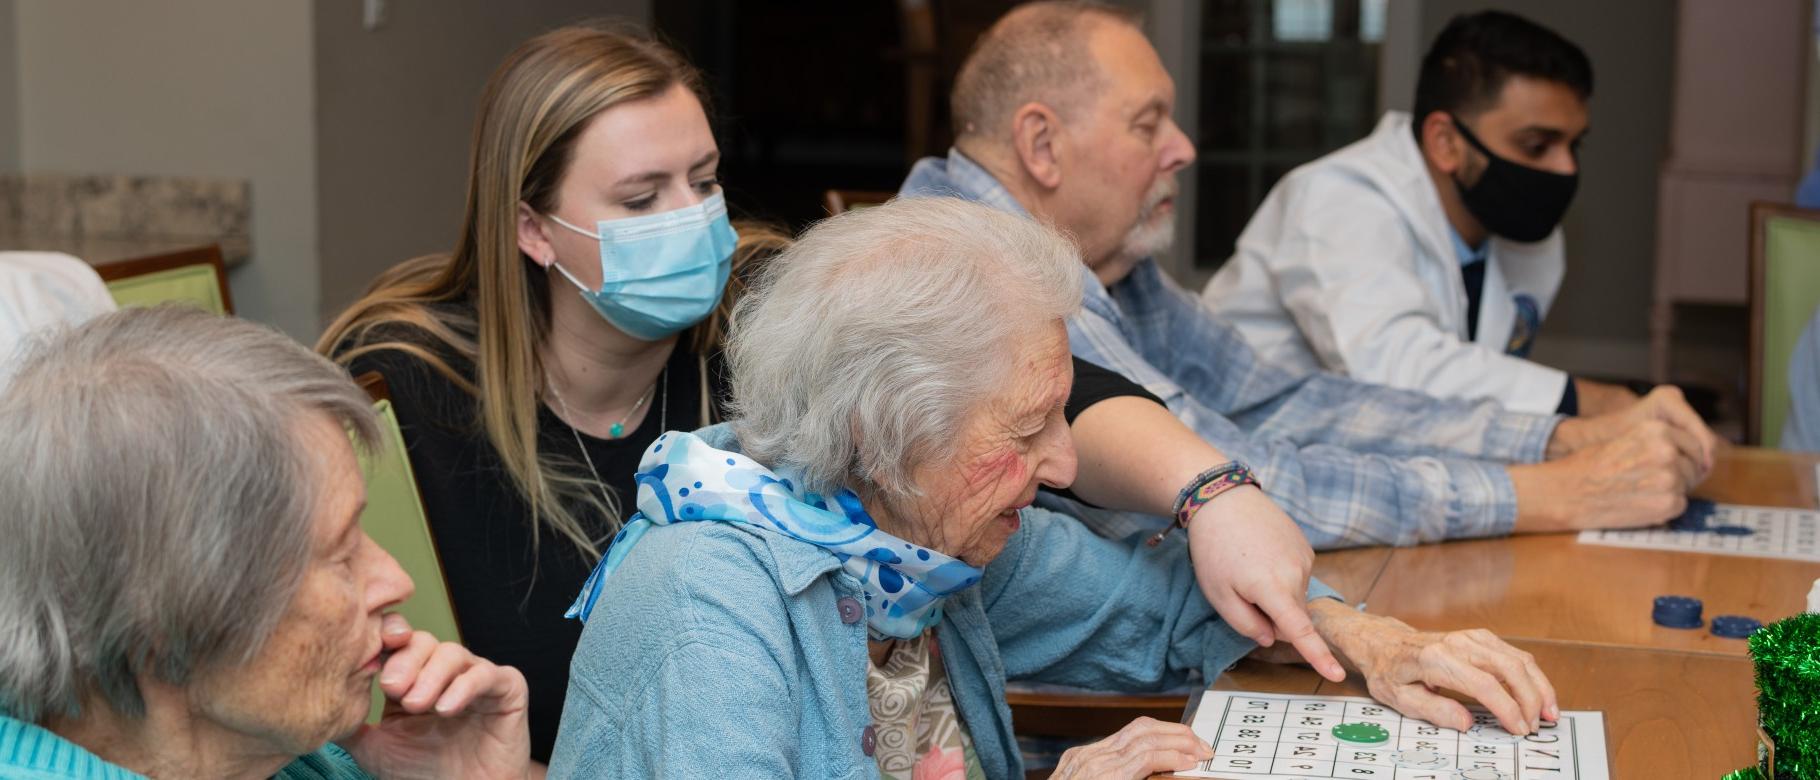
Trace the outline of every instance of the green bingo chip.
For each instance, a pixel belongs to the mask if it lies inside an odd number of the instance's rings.
[[[1344,742],[1359,744],[1378,744],[1387,742],[1390,736],[1388,731],[1381,725],[1369,722],[1359,722],[1355,723],[1343,723],[1332,727],[1332,734],[1338,739]]]

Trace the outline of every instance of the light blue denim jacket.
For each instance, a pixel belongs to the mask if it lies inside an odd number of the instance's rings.
[[[843,621],[842,599],[861,599],[859,583],[823,548],[748,526],[713,521],[653,526],[625,559],[596,604],[573,659],[571,681],[550,769],[551,778],[653,777],[872,778],[879,773],[864,749],[871,718],[866,696],[867,632],[864,620]],[[1156,690],[1214,677],[1254,647],[1220,620],[1198,589],[1184,544],[1128,545],[1100,538],[1070,517],[1032,508],[977,587],[950,596],[936,631],[954,699],[988,778],[1010,780],[1024,776],[1003,691],[1007,678],[1119,691]],[[698,432],[711,446],[738,451],[729,427],[722,425]],[[1312,581],[1309,598],[1338,597],[1329,587]]]

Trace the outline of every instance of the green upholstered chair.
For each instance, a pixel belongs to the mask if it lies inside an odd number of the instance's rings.
[[[1799,335],[1820,305],[1820,210],[1799,209],[1791,206],[1759,202],[1750,206],[1750,359],[1746,434],[1748,442],[1771,448],[1777,447],[1791,401],[1788,386],[1789,363]]]
[[[382,376],[371,372],[356,379],[375,401],[375,411],[380,416],[381,446],[377,452],[360,454],[361,468],[366,481],[367,504],[360,521],[365,532],[396,559],[416,585],[414,595],[395,609],[417,629],[424,630],[445,641],[462,641],[427,516],[424,511],[400,427]],[[376,721],[384,701],[376,684],[370,719]]]
[[[234,313],[226,280],[225,268],[219,246],[211,245],[206,247],[99,265],[95,269],[120,307],[153,305],[170,302],[191,303],[211,312],[226,315]]]

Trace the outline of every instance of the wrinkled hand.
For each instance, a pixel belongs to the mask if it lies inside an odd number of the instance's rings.
[[[1620,438],[1641,426],[1654,422],[1666,425],[1698,455],[1696,462],[1700,467],[1700,479],[1710,472],[1716,453],[1726,444],[1699,416],[1686,401],[1679,388],[1667,385],[1657,387],[1647,395],[1618,411],[1604,415],[1569,419],[1562,422],[1549,442],[1547,457],[1553,459],[1566,456],[1587,447]]]
[[[1188,524],[1190,552],[1196,577],[1205,596],[1229,625],[1261,646],[1270,647],[1278,640],[1286,641],[1323,676],[1338,683],[1345,673],[1314,627],[1307,608],[1307,589],[1315,555],[1300,528],[1257,487],[1244,486],[1226,491],[1203,506]]]
[[[340,743],[370,775],[387,780],[398,778],[524,778],[534,770],[529,759],[526,680],[518,670],[481,659],[456,643],[441,643],[426,631],[412,631],[402,616],[387,613],[382,631],[383,651],[391,653],[379,672],[379,685],[388,702],[379,725],[367,725]]]
[[[1583,378],[1574,378],[1579,410],[1584,415],[1599,415],[1621,410],[1638,401],[1638,395],[1625,386],[1600,382]]]
[[[1371,697],[1405,715],[1461,731],[1472,727],[1471,713],[1460,703],[1435,692],[1440,687],[1472,697],[1492,713],[1504,729],[1518,736],[1535,732],[1541,720],[1557,720],[1560,716],[1557,694],[1531,654],[1510,645],[1487,630],[1475,629],[1443,633],[1419,632],[1392,618],[1362,614],[1336,604],[1317,608],[1323,630],[1361,672]]]
[[[1638,527],[1664,522],[1685,510],[1687,493],[1704,478],[1706,470],[1701,464],[1703,444],[1682,429],[1657,420],[1644,420],[1616,439],[1586,447],[1565,458],[1541,464],[1510,467],[1509,472],[1518,500],[1518,531],[1541,531]]]
[[[1142,780],[1156,773],[1190,769],[1197,763],[1213,756],[1213,749],[1184,724],[1165,722],[1142,716],[1107,738],[1064,751],[1050,780]]]

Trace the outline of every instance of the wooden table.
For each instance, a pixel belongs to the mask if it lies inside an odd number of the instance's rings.
[[[1317,555],[1313,571],[1313,576],[1333,588],[1353,603],[1364,600],[1384,573],[1393,556],[1393,548],[1383,547],[1372,547],[1330,552]]]
[[[1732,447],[1720,453],[1710,477],[1695,491],[1695,495],[1726,503],[1813,508],[1818,506],[1814,467],[1820,463],[1820,455],[1743,447]]]
[[[1749,614],[1768,622],[1803,610],[1807,591],[1820,576],[1820,563],[1583,545],[1573,533],[1450,543],[1409,548],[1353,550],[1317,555],[1316,574],[1375,614],[1391,615],[1428,631],[1485,626],[1536,656],[1558,690],[1563,708],[1604,711],[1613,778],[1714,778],[1754,761],[1755,693],[1746,643],[1712,636],[1708,630],[1680,631],[1655,626],[1649,616],[1654,596],[1672,593],[1702,598],[1708,619],[1715,614]],[[1713,474],[1695,495],[1727,503],[1811,508],[1816,505],[1815,465],[1820,457],[1734,447],[1722,453]],[[1336,685],[1322,680],[1310,670],[1247,661],[1217,681],[1215,689],[1367,696],[1357,677]]]
[[[1426,631],[1484,626],[1503,636],[1747,656],[1745,641],[1716,637],[1706,630],[1679,630],[1656,626],[1650,616],[1655,596],[1670,594],[1702,599],[1706,618],[1726,614],[1750,615],[1767,623],[1804,611],[1807,593],[1820,576],[1820,563],[1813,562],[1623,548],[1578,544],[1575,533],[1447,543],[1395,550],[1368,598],[1368,611],[1394,616]],[[1774,506],[1814,507],[1814,465],[1820,457],[1737,447],[1725,453],[1698,494],[1721,502]]]
[[[1749,652],[1744,640],[1717,637],[1704,628],[1687,630],[1658,627],[1652,620],[1653,600],[1659,595],[1684,595],[1702,599],[1707,622],[1715,615],[1750,615],[1766,623],[1804,611],[1806,594],[1820,575],[1820,563],[1584,545],[1569,534],[1440,544],[1397,550],[1368,598],[1368,612],[1394,616],[1424,631],[1484,627],[1504,636],[1707,653],[1743,657]]]

